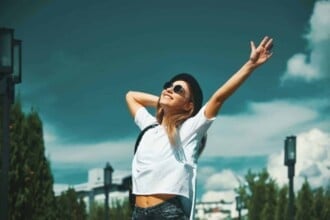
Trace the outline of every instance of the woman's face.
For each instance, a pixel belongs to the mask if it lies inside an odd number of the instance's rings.
[[[181,110],[188,110],[193,107],[193,104],[191,100],[191,96],[188,84],[184,81],[181,80],[171,83],[168,82],[164,84],[164,87],[160,97],[160,104],[163,108],[167,108]]]

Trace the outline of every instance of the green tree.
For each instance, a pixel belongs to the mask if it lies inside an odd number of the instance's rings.
[[[324,207],[322,211],[322,214],[320,219],[322,220],[326,220],[330,219],[330,181],[325,191],[324,198]]]
[[[245,177],[245,182],[246,180],[247,185],[241,185],[238,189],[234,190],[242,197],[244,207],[248,209],[248,219],[255,220],[271,220],[275,219],[278,193],[278,187],[275,181],[271,179],[266,169],[264,169],[259,173],[254,173],[249,170]]]
[[[125,201],[118,200],[114,201],[111,202],[109,213],[109,218],[111,219],[130,220],[132,215],[132,211],[130,207],[130,204],[128,199],[123,200]],[[94,202],[94,203],[89,214],[89,220],[97,220],[104,219],[105,215],[104,204],[102,203],[98,203]]]
[[[41,120],[39,116],[36,111],[32,110],[32,111],[27,117],[27,128],[26,132],[27,136],[25,138],[27,142],[27,146],[29,147],[27,156],[29,157],[28,164],[28,168],[31,174],[31,180],[30,189],[32,196],[32,201],[30,201],[32,208],[33,212],[32,219],[54,219],[55,200],[53,189],[53,178],[51,172],[49,163],[45,155],[45,147],[43,137],[43,129]]]
[[[95,220],[104,219],[105,213],[104,207],[103,203],[102,205],[95,202],[94,202],[91,207],[89,215],[88,220]]]
[[[131,218],[132,213],[129,201],[128,199],[123,200],[125,201],[117,200],[112,202],[110,209],[110,219],[115,219],[130,220]]]
[[[245,177],[247,185],[241,186],[235,190],[242,198],[246,208],[248,209],[248,220],[288,220],[288,196],[289,190],[287,185],[279,188],[274,180],[270,178],[269,173],[265,169],[258,173],[254,173],[249,170]],[[321,187],[314,190],[313,192],[306,178],[305,181],[299,191],[298,191],[294,206],[296,211],[295,216],[295,220],[326,220],[330,219],[330,183],[325,190]]]
[[[11,108],[10,121],[10,156],[9,179],[9,216],[11,220],[22,219],[32,219],[36,220],[41,219],[55,219],[54,211],[55,203],[55,199],[53,191],[53,178],[50,170],[50,166],[48,161],[44,154],[44,150],[45,148],[43,138],[42,123],[37,113],[33,111],[26,115],[22,112],[20,102],[16,102]]]
[[[295,217],[296,215],[296,219],[312,220],[313,219],[312,212],[313,200],[313,196],[310,185],[309,184],[307,180],[306,178],[298,194],[296,202],[297,211]]]
[[[313,219],[316,220],[321,220],[322,218],[322,214],[324,207],[325,204],[323,203],[325,202],[324,191],[322,187],[320,187],[315,190],[313,198],[313,204],[312,211]]]
[[[279,190],[277,201],[276,212],[275,216],[275,220],[288,220],[287,209],[288,211],[288,186],[286,185]]]
[[[56,214],[57,214],[56,219],[71,220],[86,220],[87,218],[86,207],[84,202],[81,198],[79,199],[77,194],[75,190],[71,188],[66,191],[62,193],[59,197],[56,198],[57,203]]]
[[[30,200],[32,199],[30,187],[31,179],[31,173],[28,167],[28,148],[25,139],[26,135],[25,133],[27,125],[26,118],[24,114],[21,110],[21,105],[19,101],[12,106],[10,120],[10,156],[9,179],[9,213],[10,219],[20,219],[24,218],[31,219],[32,217],[32,211]]]
[[[255,220],[261,220],[261,213],[267,201],[266,194],[266,181],[268,180],[269,176],[268,172],[264,169],[261,173],[257,174],[252,173],[249,169],[248,173],[245,177],[248,184],[249,190],[251,194],[248,197],[247,201],[248,215],[248,219]]]
[[[277,203],[277,186],[274,180],[270,179],[265,183],[265,189],[266,193],[265,197],[267,202],[265,203],[261,213],[261,219],[266,220],[275,220],[276,211]]]

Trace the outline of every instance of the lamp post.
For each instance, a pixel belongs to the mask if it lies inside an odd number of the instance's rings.
[[[289,220],[294,220],[294,193],[293,184],[294,172],[294,168],[296,161],[296,137],[294,136],[287,136],[285,140],[285,153],[284,164],[289,167],[288,168],[289,188],[289,199],[288,210]]]
[[[104,169],[104,183],[105,201],[105,220],[109,220],[109,188],[111,187],[112,181],[112,174],[114,170],[113,169],[109,163],[108,161]]]
[[[243,207],[243,205],[241,197],[239,195],[235,197],[236,201],[236,210],[237,210],[239,215],[238,218],[240,220],[241,220],[241,211]]]
[[[8,175],[9,171],[9,124],[10,104],[14,102],[14,98],[15,94],[14,90],[15,88],[15,84],[21,83],[21,40],[14,40],[14,30],[7,28],[0,28],[0,93],[2,108],[2,125],[1,146],[1,177],[0,181],[1,183],[0,192],[1,196],[0,203],[0,219],[9,219],[9,208],[8,204],[9,194],[9,179]]]

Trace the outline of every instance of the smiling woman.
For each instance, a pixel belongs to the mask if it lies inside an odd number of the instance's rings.
[[[132,163],[133,192],[136,197],[132,220],[153,219],[193,219],[197,165],[197,160],[205,142],[205,135],[223,104],[239,87],[257,67],[264,63],[272,56],[271,49],[273,45],[273,40],[265,36],[257,48],[252,41],[250,59],[223,85],[213,94],[203,106],[203,94],[198,82],[191,74],[182,73],[175,76],[168,82],[164,84],[163,90],[159,96],[141,92],[127,92],[126,99],[129,110],[139,128],[142,130],[151,125],[156,123],[160,125],[151,128],[145,133],[140,142]],[[151,116],[146,107],[156,108],[156,116]]]

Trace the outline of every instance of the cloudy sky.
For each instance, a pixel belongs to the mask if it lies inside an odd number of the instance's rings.
[[[259,42],[266,34],[274,38],[274,54],[270,61],[255,71],[243,86],[227,101],[209,131],[207,148],[200,160],[198,192],[199,199],[208,200],[223,198],[233,198],[232,189],[236,187],[248,169],[257,170],[266,167],[281,185],[287,183],[287,172],[282,160],[285,136],[296,135],[298,139],[297,149],[296,184],[300,184],[304,177],[308,177],[314,186],[321,186],[329,183],[330,151],[330,67],[330,1],[291,0],[272,0],[234,1],[212,0],[123,1],[101,0],[97,1],[81,0],[64,1],[42,0],[28,1],[4,0],[0,8],[0,26],[14,28],[16,38],[23,40],[23,83],[15,88],[27,113],[32,107],[39,112],[43,122],[47,155],[50,160],[56,184],[75,184],[87,181],[87,169],[103,167],[108,160],[115,170],[129,170],[133,147],[138,130],[128,112],[124,98],[127,90],[138,90],[159,94],[163,83],[176,73],[191,72],[199,81],[207,98],[233,74],[248,58],[250,50],[249,41]]]

